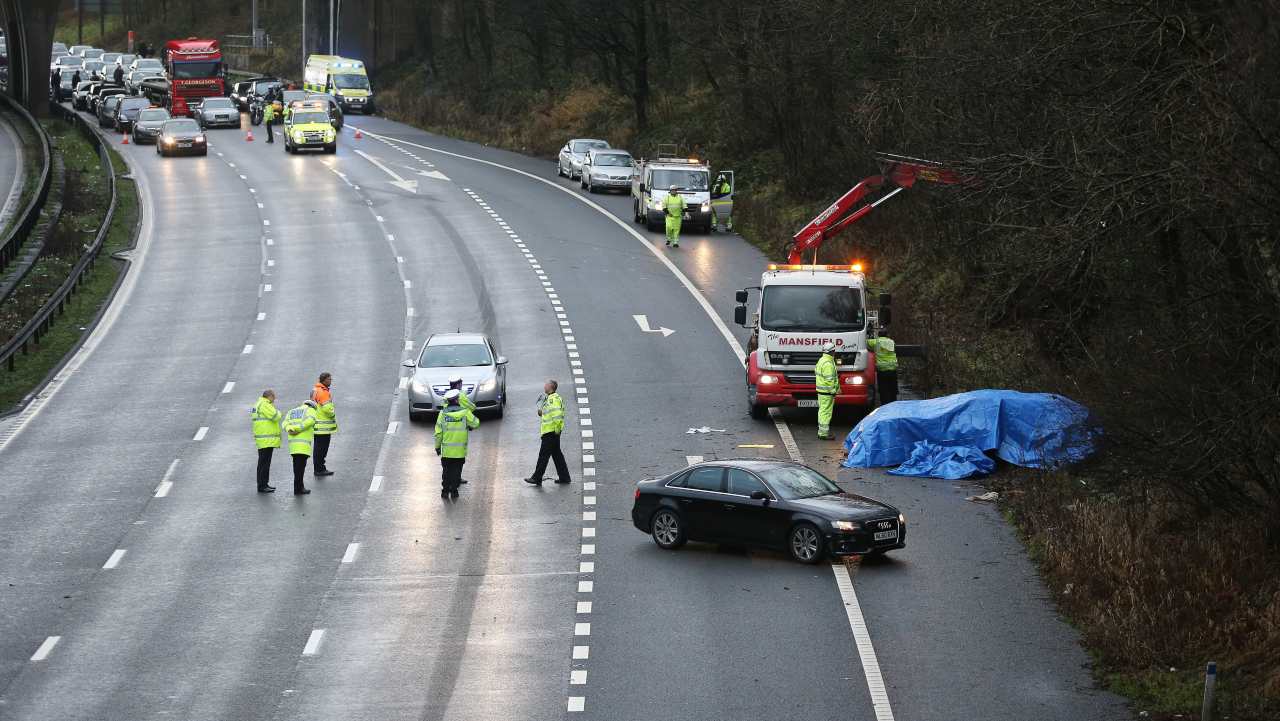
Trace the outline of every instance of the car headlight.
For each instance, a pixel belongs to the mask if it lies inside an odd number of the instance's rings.
[[[202,135],[203,136],[196,137],[195,142],[200,143],[205,143],[206,141],[206,137]]]
[[[415,380],[410,384],[415,395],[423,396],[430,395],[430,390],[428,386]]]
[[[663,210],[663,204],[661,200],[657,199],[653,199],[650,204],[652,209],[657,210]]]
[[[333,129],[325,130],[325,136],[326,142],[332,142],[335,138],[335,132]]]
[[[701,205],[701,211],[704,212],[708,212],[710,209],[710,203],[708,200],[707,202],[703,202]]]
[[[760,376],[759,381],[760,384],[774,384],[778,382],[778,377],[774,375],[768,374],[764,374]]]
[[[164,143],[168,145],[172,145],[175,141],[173,137],[167,137],[165,138],[164,139]]]
[[[492,392],[496,387],[496,378],[489,378],[478,386],[478,392]]]
[[[907,522],[905,516],[905,515],[900,513],[898,518],[900,526],[905,526]]]
[[[836,530],[850,532],[859,530],[862,527],[860,523],[853,521],[836,520],[831,522],[832,527]]]

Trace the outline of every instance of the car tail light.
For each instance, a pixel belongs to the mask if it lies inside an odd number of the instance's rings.
[[[637,486],[634,496],[635,500],[639,500],[641,493],[640,489]]]

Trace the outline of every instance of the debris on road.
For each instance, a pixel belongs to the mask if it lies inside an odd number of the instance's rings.
[[[974,502],[996,502],[999,498],[999,494],[993,490],[979,495],[969,496],[964,500]]]
[[[698,428],[690,428],[685,432],[688,434],[703,433],[701,434],[716,432],[722,433],[726,432],[726,429],[714,429],[707,426],[705,426]]]

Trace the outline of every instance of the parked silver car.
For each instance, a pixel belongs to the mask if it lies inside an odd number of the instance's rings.
[[[451,376],[462,378],[462,391],[468,395],[475,404],[478,412],[488,411],[498,418],[502,418],[506,399],[506,358],[497,354],[492,344],[483,333],[445,333],[432,335],[425,344],[417,360],[408,359],[403,362],[403,366],[415,369],[408,387],[410,420],[417,420],[439,411],[444,404],[444,394],[448,390]]]
[[[592,193],[602,190],[630,191],[632,178],[635,172],[633,157],[625,150],[592,148],[587,153],[582,165],[580,180],[581,187]]]
[[[224,97],[210,97],[204,99],[200,104],[193,107],[191,112],[193,117],[203,129],[215,127],[230,127],[237,128],[241,127],[241,117],[240,112],[231,99]]]
[[[578,179],[581,173],[583,161],[588,150],[595,148],[610,149],[609,143],[603,140],[595,139],[570,139],[561,150],[558,157],[557,174],[572,179]]]

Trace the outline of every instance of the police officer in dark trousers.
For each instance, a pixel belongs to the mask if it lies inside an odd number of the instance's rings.
[[[263,391],[256,405],[250,409],[254,439],[258,454],[256,479],[258,493],[270,493],[276,490],[269,482],[269,473],[273,451],[281,446],[281,426],[282,414],[274,406],[275,395],[271,388]]]
[[[544,395],[539,399],[538,412],[540,419],[541,443],[536,467],[533,475],[523,480],[533,485],[541,485],[549,458],[554,461],[558,477],[555,483],[566,484],[570,482],[570,474],[560,446],[560,439],[564,426],[564,402],[557,392],[558,384],[556,380],[550,379],[544,384]]]
[[[445,395],[446,406],[438,413],[434,432],[435,452],[441,457],[442,471],[442,496],[456,498],[467,453],[469,432],[480,425],[478,418],[469,410],[461,406],[459,400],[461,393],[456,389],[449,389]]]

